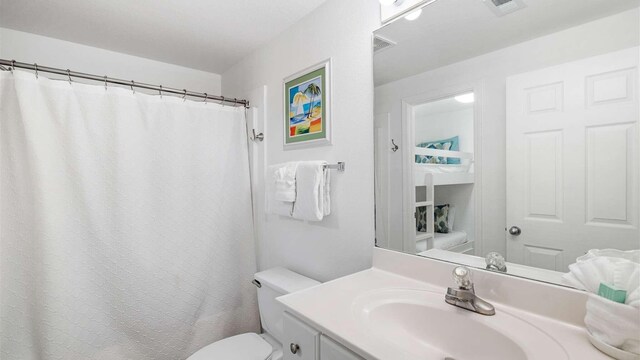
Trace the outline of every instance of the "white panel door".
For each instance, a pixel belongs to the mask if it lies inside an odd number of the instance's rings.
[[[507,259],[511,262],[565,272],[578,256],[593,248],[636,249],[640,247],[640,234],[638,230],[640,185],[639,181],[638,68],[638,48],[633,48],[509,77],[507,81],[507,226],[514,234],[507,232]]]

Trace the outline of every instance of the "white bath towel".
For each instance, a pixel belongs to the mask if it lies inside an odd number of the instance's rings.
[[[591,334],[598,339],[610,345],[635,354],[640,354],[640,325],[639,321],[640,315],[639,309],[635,307],[615,302],[594,294],[590,294],[586,307],[585,325]]]
[[[282,163],[277,165],[268,166],[265,182],[266,208],[265,210],[268,214],[272,214],[290,217],[292,216],[293,207],[294,201],[281,201],[276,199],[277,186],[277,182],[280,177],[279,171],[284,167]]]
[[[299,162],[289,162],[283,164],[275,165],[274,175],[275,185],[275,199],[279,201],[290,202],[294,202],[296,198],[296,170]]]
[[[331,171],[328,169],[324,169],[324,183],[323,190],[324,188],[323,195],[323,215],[326,216],[330,214],[331,213],[330,186]]]
[[[329,206],[329,195],[325,193],[325,168],[324,170],[325,161],[305,161],[299,163],[296,172],[296,199],[293,209],[293,217],[297,219],[312,221],[321,221],[326,213],[324,209],[325,203]]]

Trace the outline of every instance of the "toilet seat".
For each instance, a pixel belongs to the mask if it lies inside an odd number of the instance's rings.
[[[273,350],[272,346],[260,336],[254,333],[245,333],[220,340],[202,348],[190,356],[187,360],[217,360],[221,359],[228,360],[265,360],[269,358]]]

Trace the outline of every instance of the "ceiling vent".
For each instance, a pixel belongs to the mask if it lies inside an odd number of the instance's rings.
[[[526,5],[523,0],[483,0],[484,2],[496,16],[503,16],[517,11],[526,7]]]
[[[390,48],[396,45],[396,43],[390,40],[389,40],[375,34],[373,44],[373,48],[374,54],[376,54],[382,51]]]

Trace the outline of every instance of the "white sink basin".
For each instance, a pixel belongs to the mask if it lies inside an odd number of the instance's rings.
[[[398,359],[406,359],[505,360],[565,360],[569,358],[563,347],[556,341],[535,326],[497,306],[495,316],[485,316],[447,304],[444,300],[444,290],[441,294],[423,290],[403,289],[385,289],[372,291],[361,295],[354,300],[353,311],[368,333],[378,341],[386,343],[397,350]]]

